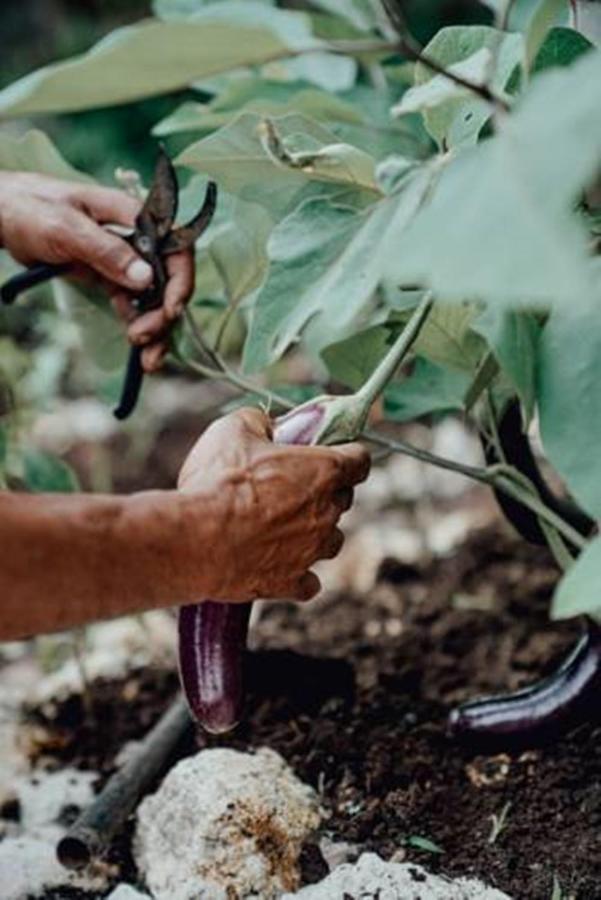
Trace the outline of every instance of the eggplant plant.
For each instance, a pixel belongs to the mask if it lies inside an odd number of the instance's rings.
[[[553,681],[519,695],[468,707],[453,713],[449,728],[456,736],[490,731],[506,742],[546,734],[591,713],[583,698],[597,689],[597,620],[601,615],[601,540],[594,525],[601,515],[601,393],[595,389],[601,358],[599,327],[601,210],[599,198],[601,51],[582,31],[578,3],[537,0],[530,4],[485,3],[490,23],[441,28],[424,48],[418,45],[397,1],[313,2],[293,11],[274,1],[155,0],[153,17],[112,33],[82,56],[45,67],[0,92],[0,119],[13,120],[128,104],[153,96],[173,96],[173,109],[152,129],[191,180],[181,199],[185,214],[208,178],[218,183],[220,200],[214,223],[198,243],[197,294],[173,348],[173,360],[188,373],[226,383],[277,412],[274,440],[284,443],[333,443],[362,437],[377,446],[443,467],[490,486],[511,522],[526,540],[548,545],[562,571],[550,610],[553,617],[588,616],[588,637]],[[193,712],[209,730],[223,731],[239,720],[243,694],[242,656],[250,609],[204,602],[181,609],[179,625],[182,680]],[[438,457],[366,425],[369,408],[380,396],[385,419],[393,423],[452,412],[469,415],[482,435],[485,461],[478,467]],[[17,138],[0,127],[0,166],[82,178],[38,130]],[[295,385],[277,386],[283,357],[303,353],[314,375],[300,406],[291,403]],[[547,462],[563,480],[568,498],[548,488],[526,438],[536,417]],[[0,467],[10,468],[15,420],[0,419]],[[182,87],[195,92],[195,99],[177,102]],[[330,383],[340,386],[337,396],[323,395]]]

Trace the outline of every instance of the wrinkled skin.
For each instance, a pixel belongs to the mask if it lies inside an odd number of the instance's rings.
[[[352,504],[354,486],[368,476],[370,461],[367,451],[357,443],[338,446],[334,448],[273,445],[273,426],[265,414],[255,409],[243,409],[214,423],[203,435],[189,455],[180,473],[179,488],[185,495],[208,491],[212,494],[216,518],[222,520],[222,539],[213,545],[216,581],[208,593],[212,598],[245,601],[259,597],[307,600],[319,591],[320,581],[310,568],[317,560],[335,557],[341,548],[344,536],[337,526],[339,518]]]
[[[137,317],[131,302],[138,292],[148,287],[152,280],[152,268],[141,259],[127,242],[103,229],[101,224],[109,223],[132,227],[141,204],[123,191],[61,180],[31,173],[0,173],[0,243],[23,265],[38,263],[68,263],[74,265],[76,275],[84,277],[92,275],[103,283],[120,318],[127,324],[129,341],[144,346],[142,361],[145,371],[150,372],[159,369],[166,352],[168,329],[181,314],[192,293],[194,285],[194,259],[191,251],[170,255],[166,261],[169,278],[163,307]]]
[[[332,557],[340,549],[343,535],[336,529],[340,514],[351,505],[353,486],[367,477],[370,459],[363,448],[355,444],[335,448],[274,446],[270,439],[271,424],[263,412],[244,409],[218,420],[199,439],[182,467],[179,491],[151,491],[124,497],[93,495],[33,495],[0,493],[0,641],[77,626],[93,620],[134,613],[145,609],[194,603],[203,597],[231,601],[247,601],[256,597],[308,599],[319,589],[319,581],[309,568],[317,559]]]

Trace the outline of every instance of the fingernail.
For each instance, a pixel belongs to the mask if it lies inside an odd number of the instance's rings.
[[[131,283],[143,286],[149,283],[152,278],[152,267],[147,263],[140,259],[135,259],[128,267],[126,271],[126,276]]]

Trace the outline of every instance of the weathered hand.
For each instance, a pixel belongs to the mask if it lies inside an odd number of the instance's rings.
[[[19,261],[26,265],[37,263],[70,263],[83,274],[91,272],[105,283],[116,312],[127,323],[130,342],[145,345],[142,360],[145,371],[153,371],[160,367],[167,348],[167,334],[170,326],[179,316],[192,293],[194,285],[194,263],[192,251],[169,255],[167,266],[169,278],[163,307],[137,317],[131,302],[136,293],[148,287],[152,280],[152,269],[126,241],[102,228],[101,224],[112,223],[132,227],[141,203],[119,190],[66,181],[30,173],[0,173],[0,243]]]
[[[215,539],[210,547],[198,546],[195,553],[187,543],[187,560],[204,558],[215,578],[210,594],[211,598],[245,601],[259,597],[308,599],[318,592],[321,582],[309,568],[316,560],[335,556],[343,544],[343,534],[336,526],[340,517],[352,504],[353,486],[367,478],[370,464],[368,452],[358,443],[329,448],[273,445],[270,419],[258,409],[242,409],[220,419],[208,428],[191,451],[180,473],[179,488],[184,495],[187,540],[195,543],[195,520],[207,518],[207,499],[215,524]]]

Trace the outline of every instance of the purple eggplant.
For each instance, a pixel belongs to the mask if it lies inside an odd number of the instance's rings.
[[[517,692],[470,701],[453,710],[448,719],[448,735],[475,752],[516,751],[553,742],[562,734],[589,720],[601,719],[601,627],[590,620],[585,632],[571,653],[557,670],[550,676]]]
[[[253,603],[232,604],[208,601],[183,607],[179,611],[178,627],[180,678],[191,711],[195,719],[210,733],[223,733],[232,729],[239,723],[244,703],[244,664],[248,626]],[[320,398],[295,409],[276,420],[274,430],[274,443],[306,445],[316,442],[325,423],[328,404],[325,398]]]

